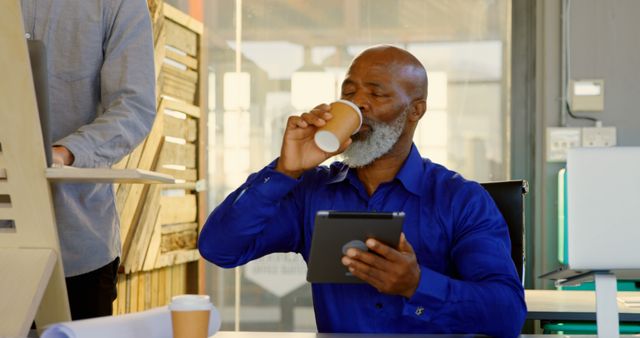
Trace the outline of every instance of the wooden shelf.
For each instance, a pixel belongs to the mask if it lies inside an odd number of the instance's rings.
[[[175,183],[175,179],[170,175],[139,169],[119,169],[97,168],[52,167],[46,169],[46,177],[50,182],[81,183],[139,183],[143,184],[164,183]]]

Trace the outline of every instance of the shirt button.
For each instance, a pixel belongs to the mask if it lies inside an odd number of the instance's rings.
[[[30,33],[26,33],[25,36],[26,39],[30,39],[31,38],[31,34]]]
[[[382,309],[383,305],[383,304],[379,302],[375,304],[375,307],[378,309]]]
[[[418,306],[415,312],[415,313],[417,316],[421,316],[424,312],[424,309],[421,305],[419,308]]]

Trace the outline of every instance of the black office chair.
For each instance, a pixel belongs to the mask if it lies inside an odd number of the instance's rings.
[[[496,205],[502,214],[508,226],[511,243],[511,255],[521,281],[524,286],[524,277],[525,273],[524,268],[525,257],[524,244],[524,197],[528,191],[528,183],[524,180],[514,180],[510,181],[490,182],[481,184],[493,199]]]

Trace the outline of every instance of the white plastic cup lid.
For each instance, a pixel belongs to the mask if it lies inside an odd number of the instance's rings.
[[[210,297],[207,295],[200,295],[188,294],[186,295],[180,295],[172,297],[171,303],[169,305],[169,310],[174,311],[197,311],[210,310],[212,309],[212,305],[210,301]]]
[[[322,130],[317,132],[314,136],[314,140],[317,146],[322,150],[326,152],[334,152],[338,150],[339,146],[339,141],[337,137],[332,133],[328,131]]]

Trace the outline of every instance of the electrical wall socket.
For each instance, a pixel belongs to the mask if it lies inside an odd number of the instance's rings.
[[[616,127],[583,127],[582,130],[582,143],[581,141],[583,147],[611,147],[617,145],[617,140]]]
[[[567,152],[569,148],[582,147],[609,147],[616,146],[617,142],[616,133],[616,127],[585,127],[581,128],[573,127],[547,127],[546,154],[547,162],[565,162],[567,157]]]
[[[546,152],[546,157],[548,162],[562,162],[566,161],[568,148],[581,147],[582,138],[581,128],[559,127],[547,127]]]

